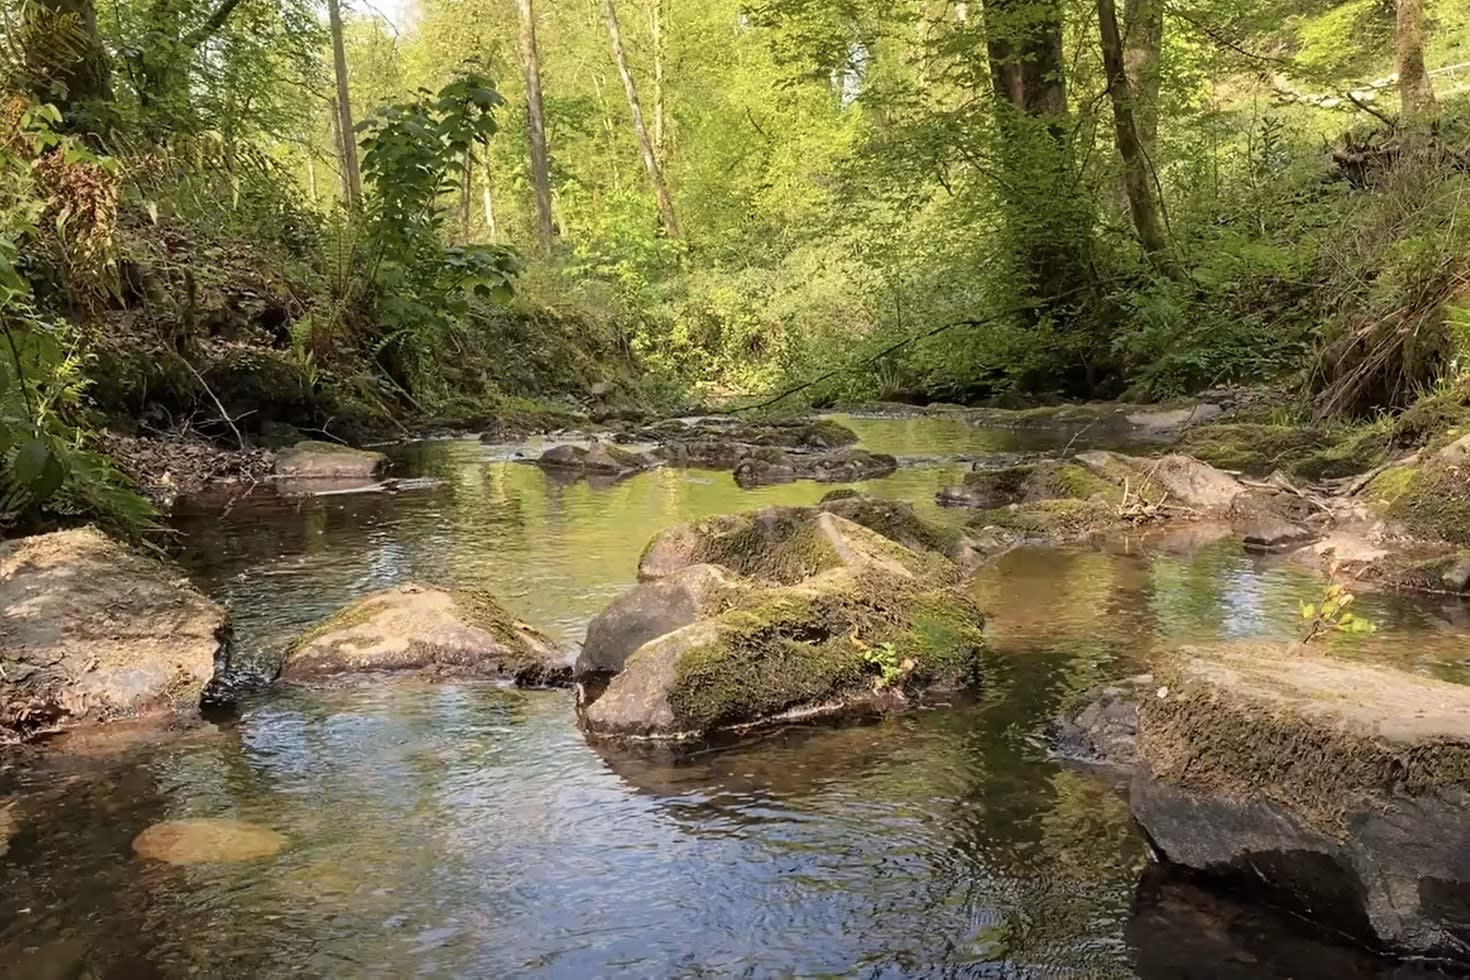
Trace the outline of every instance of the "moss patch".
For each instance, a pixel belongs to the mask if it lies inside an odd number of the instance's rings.
[[[1433,460],[1418,467],[1399,467],[1384,472],[1370,484],[1368,491],[1384,503],[1384,514],[1400,522],[1412,533],[1422,537],[1439,539],[1457,544],[1470,544],[1470,467]]]
[[[952,559],[956,558],[963,545],[965,537],[961,529],[928,521],[920,517],[909,503],[894,500],[867,498],[853,494],[832,499],[825,498],[820,509],[844,518],[873,531],[892,541],[918,552],[936,552]]]
[[[1055,499],[1036,501],[1004,508],[981,511],[968,523],[972,527],[995,526],[1060,540],[1074,538],[1115,529],[1121,525],[1116,506],[1092,500]]]
[[[1318,655],[1268,647],[1254,650],[1193,655],[1155,673],[1169,696],[1144,698],[1140,704],[1140,753],[1155,778],[1199,793],[1241,799],[1266,798],[1284,806],[1328,833],[1345,834],[1344,814],[1373,806],[1384,799],[1433,793],[1451,787],[1470,787],[1470,695],[1461,687],[1394,670],[1336,661]]]
[[[891,643],[899,659],[912,658],[916,664],[906,683],[914,688],[967,686],[978,677],[983,616],[964,595],[946,590],[929,590],[882,575],[850,577],[840,573],[824,582],[764,592],[752,602],[716,617],[716,639],[682,654],[667,698],[680,729],[706,731],[772,718],[790,710],[871,695],[877,670],[864,655],[867,649]]]

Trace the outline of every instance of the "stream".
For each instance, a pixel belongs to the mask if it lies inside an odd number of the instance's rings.
[[[1246,556],[1237,541],[1190,530],[1097,548],[1020,547],[985,567],[970,586],[989,616],[986,686],[977,699],[862,724],[801,726],[678,760],[597,749],[576,730],[571,692],[396,681],[313,689],[279,686],[251,695],[237,720],[163,737],[85,739],[30,766],[0,769],[0,797],[44,799],[42,811],[0,837],[0,977],[560,976],[1412,977],[1436,973],[1376,960],[1251,903],[1208,893],[1153,866],[1120,789],[1107,776],[1052,761],[1042,731],[1064,703],[1106,679],[1136,672],[1152,651],[1221,640],[1290,637],[1300,602],[1321,595],[1321,579],[1301,567]],[[609,485],[560,480],[512,457],[537,450],[447,439],[395,447],[399,491],[289,499],[258,493],[228,507],[178,516],[183,564],[202,589],[233,607],[238,657],[267,676],[296,632],[360,594],[411,578],[490,589],[512,611],[572,649],[594,614],[632,582],[638,554],[654,532],[681,521],[774,504],[815,504],[832,486],[805,482],[741,491],[727,473],[664,468]],[[911,501],[929,518],[960,523],[968,514],[935,507],[932,495],[971,466],[1087,447],[1086,431],[981,429],[956,418],[842,418],[869,448],[905,459],[896,474],[855,488]],[[1470,605],[1365,593],[1359,603],[1380,632],[1336,641],[1343,655],[1383,660],[1457,682],[1470,682]],[[129,842],[150,824],[186,817],[229,817],[274,827],[291,843],[274,859],[179,867],[138,860]]]

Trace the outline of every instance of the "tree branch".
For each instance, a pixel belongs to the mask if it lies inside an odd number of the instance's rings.
[[[232,13],[240,4],[243,0],[221,0],[221,2],[203,23],[184,38],[182,44],[186,50],[191,51],[197,48],[222,28]]]

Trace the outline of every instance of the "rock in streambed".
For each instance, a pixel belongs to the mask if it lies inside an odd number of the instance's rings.
[[[956,584],[961,570],[941,553],[915,551],[875,531],[820,508],[770,508],[672,528],[653,539],[640,562],[638,585],[593,622],[580,668],[585,683],[580,711],[582,726],[593,735],[668,741],[697,739],[722,731],[742,731],[796,718],[832,715],[895,706],[926,693],[958,690],[977,682],[983,616]]]
[[[385,474],[389,465],[388,457],[379,452],[356,449],[342,445],[318,441],[303,441],[278,454],[275,467],[275,476],[291,480],[370,480]]]
[[[430,678],[461,677],[507,679],[524,686],[551,686],[570,682],[571,666],[546,636],[509,615],[494,598],[484,593],[446,590],[412,582],[369,595],[335,613],[299,637],[289,648],[281,673],[282,679],[313,682],[343,675],[370,673],[409,673]]]
[[[1470,961],[1470,689],[1396,670],[1336,660],[1312,653],[1265,649],[1189,651],[1156,673],[1156,688],[1139,701],[1131,809],[1160,855],[1169,861],[1263,890],[1268,899],[1389,953]]]
[[[78,724],[170,711],[197,712],[203,690],[227,652],[230,633],[226,611],[193,588],[177,571],[153,559],[138,555],[90,527],[0,542],[0,740],[20,739]]]

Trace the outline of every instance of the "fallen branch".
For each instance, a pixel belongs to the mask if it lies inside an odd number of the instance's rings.
[[[247,449],[246,441],[235,423],[235,419],[230,416],[219,399],[208,385],[204,378],[188,359],[179,354],[180,360],[195,378],[217,407],[221,417],[226,423],[234,434],[239,446],[243,452]]]

